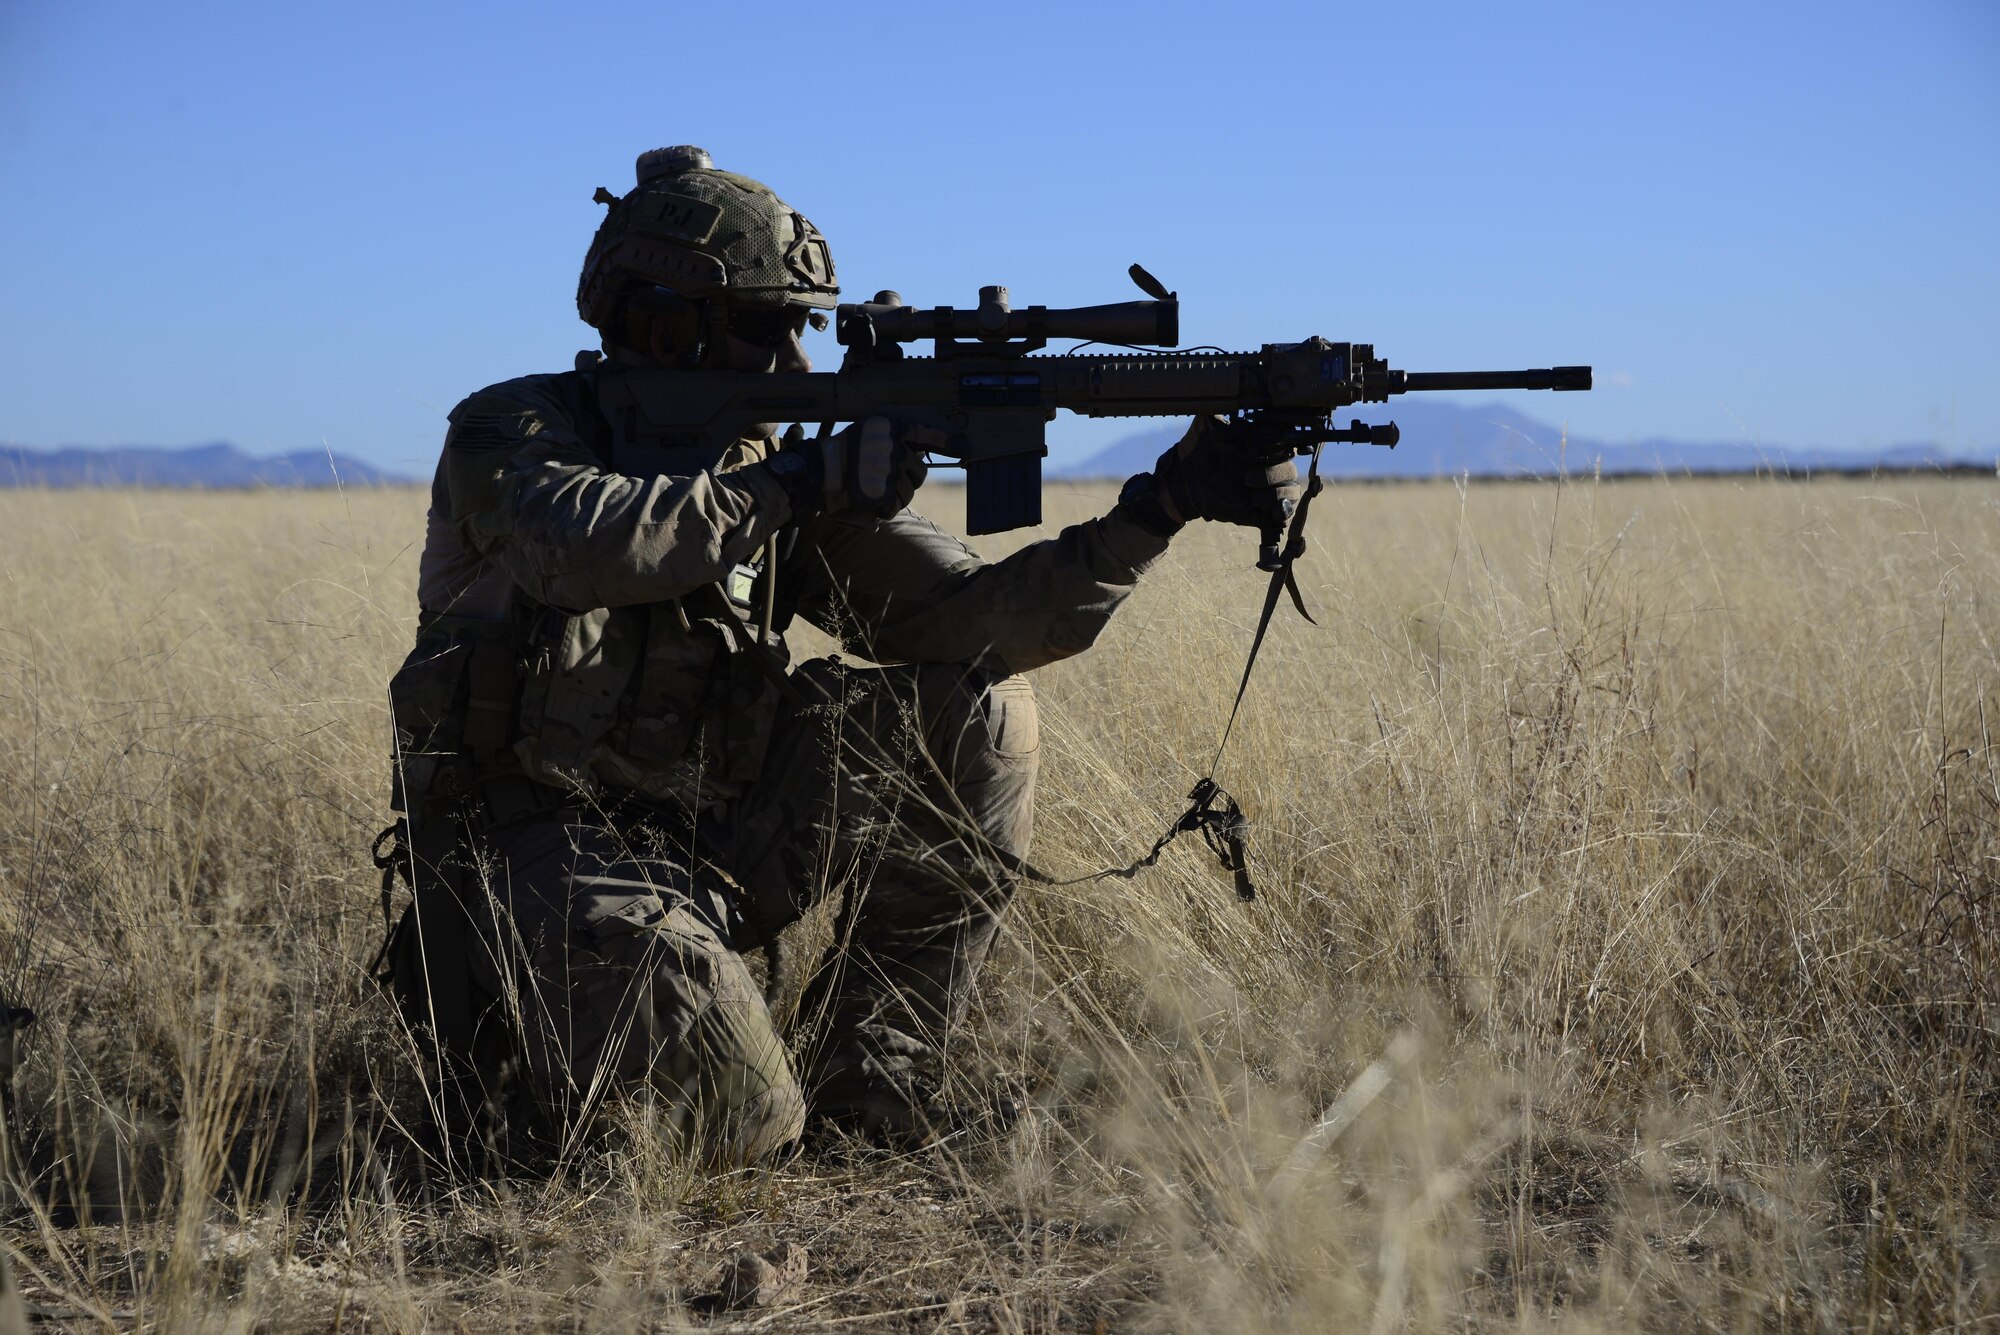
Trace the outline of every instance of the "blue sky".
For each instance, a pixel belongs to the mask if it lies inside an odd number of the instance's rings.
[[[483,383],[563,366],[594,338],[574,317],[575,270],[598,216],[593,187],[628,188],[635,155],[661,142],[704,143],[720,164],[767,180],[827,233],[850,295],[892,286],[921,304],[971,304],[981,283],[1006,283],[1019,303],[1085,304],[1134,296],[1123,269],[1138,259],[1181,293],[1186,338],[1240,348],[1317,333],[1364,342],[1409,370],[1594,363],[1601,389],[1590,395],[1514,395],[1514,406],[1596,438],[1742,439],[1861,448],[1923,437],[1987,451],[2000,443],[2000,6],[1988,0],[1917,0],[1903,4],[1223,4],[307,5],[4,0],[0,29],[0,441],[34,445],[233,441],[256,453],[327,448],[426,473],[451,404]],[[1065,418],[1051,433],[1056,454],[1074,458],[1131,428]],[[827,334],[810,349],[829,367],[838,355]]]

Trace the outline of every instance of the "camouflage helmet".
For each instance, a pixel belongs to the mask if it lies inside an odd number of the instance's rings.
[[[819,231],[766,186],[748,177],[715,169],[707,151],[684,145],[651,150],[637,159],[637,188],[619,200],[600,187],[595,198],[611,206],[584,259],[577,295],[580,318],[602,331],[615,316],[619,295],[634,284],[662,287],[694,300],[722,296],[726,305],[832,309],[839,297],[830,252]]]

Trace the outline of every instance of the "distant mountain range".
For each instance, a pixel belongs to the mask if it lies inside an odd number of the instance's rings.
[[[131,486],[170,488],[235,488],[357,486],[406,483],[413,480],[343,455],[306,451],[272,457],[251,457],[227,442],[176,448],[158,447],[97,448],[66,446],[52,451],[0,443],[0,487],[27,486],[61,488]]]
[[[1998,450],[1951,449],[1920,442],[1862,451],[1735,442],[1689,442],[1658,438],[1616,444],[1573,435],[1565,441],[1561,429],[1499,404],[1465,406],[1444,400],[1411,398],[1341,413],[1336,421],[1397,422],[1402,432],[1397,449],[1337,444],[1325,447],[1321,473],[1347,479],[1448,477],[1513,478],[1600,473],[1613,475],[1867,472],[1885,470],[1996,471]],[[225,442],[178,448],[148,447],[38,449],[0,443],[0,486],[78,487],[113,486],[236,488],[395,485],[418,480],[340,455],[308,451],[258,459]],[[1184,419],[1173,419],[1135,432],[1079,462],[1052,465],[1048,475],[1068,479],[1119,478],[1151,468],[1158,455],[1186,429]]]
[[[1412,398],[1365,406],[1337,415],[1336,422],[1398,423],[1402,440],[1396,449],[1330,443],[1322,453],[1321,474],[1339,478],[1522,477],[1592,474],[1630,475],[1773,472],[1805,473],[1927,469],[1996,471],[1996,451],[1946,450],[1934,444],[1914,443],[1861,451],[1734,442],[1693,443],[1659,438],[1612,444],[1572,435],[1565,442],[1562,430],[1498,404],[1465,406],[1442,400]],[[1080,462],[1049,469],[1053,475],[1074,478],[1121,478],[1151,468],[1160,452],[1180,437],[1186,425],[1179,419],[1132,434]]]

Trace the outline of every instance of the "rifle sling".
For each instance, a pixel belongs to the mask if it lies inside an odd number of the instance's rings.
[[[1208,771],[1188,793],[1188,806],[1142,857],[1125,865],[1070,878],[1053,878],[1024,859],[1002,854],[1000,860],[1016,874],[1046,886],[1068,886],[1109,878],[1131,879],[1141,870],[1154,866],[1167,846],[1182,834],[1198,830],[1224,869],[1232,873],[1239,899],[1249,901],[1257,896],[1248,869],[1246,839],[1248,824],[1237,801],[1213,778],[1228,742],[1282,592],[1288,594],[1295,609],[1311,624],[1318,625],[1307,609],[1294,575],[1294,563],[1305,551],[1304,531],[1311,501],[1324,487],[1318,472],[1321,446],[1315,445],[1303,494],[1290,520],[1281,561],[1272,573],[1232,707]]]

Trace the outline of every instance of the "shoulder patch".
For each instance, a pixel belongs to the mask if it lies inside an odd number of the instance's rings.
[[[458,404],[447,416],[452,428],[447,443],[462,448],[479,448],[517,444],[567,423],[561,399],[542,383],[555,377],[527,377],[482,389]]]
[[[542,433],[547,426],[538,412],[515,405],[499,405],[489,408],[468,401],[451,414],[447,445],[456,448],[487,448],[517,445]]]

